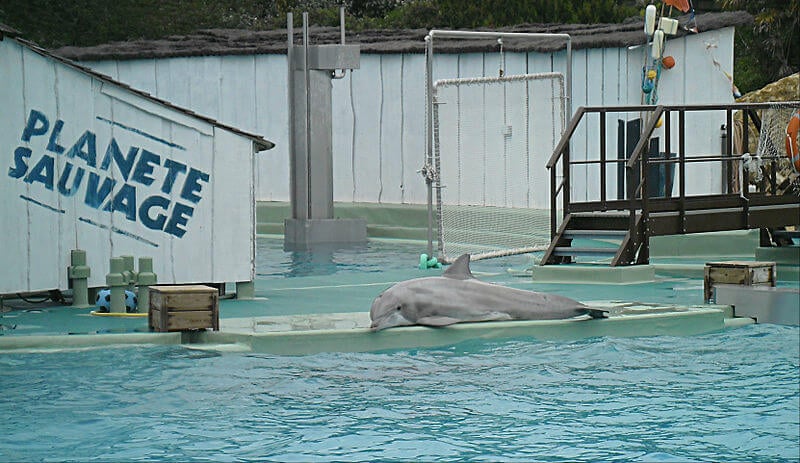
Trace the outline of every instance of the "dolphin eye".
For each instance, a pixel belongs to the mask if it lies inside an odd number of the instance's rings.
[[[396,311],[400,311],[402,307],[403,306],[398,305],[395,309]]]

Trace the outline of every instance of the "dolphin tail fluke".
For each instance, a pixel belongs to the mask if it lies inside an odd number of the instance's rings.
[[[604,318],[608,318],[608,310],[599,309],[587,308],[587,312],[593,319]]]

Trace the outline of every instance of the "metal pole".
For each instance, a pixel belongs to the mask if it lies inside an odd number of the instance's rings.
[[[445,30],[438,30],[434,29],[429,31],[428,35],[432,37],[436,36],[444,38],[531,38],[562,38],[566,39],[570,37],[567,33],[536,33],[514,32],[480,31],[467,31]]]
[[[428,244],[427,250],[429,257],[433,255],[433,248],[432,244],[433,236],[433,208],[432,204],[433,198],[433,181],[429,174],[432,167],[433,149],[433,133],[432,129],[433,121],[433,80],[432,76],[433,70],[432,64],[433,60],[433,37],[432,33],[425,38],[427,43],[426,64],[426,133],[427,137],[426,154],[426,177],[428,205],[428,228],[427,232]]]
[[[341,8],[340,6],[340,22],[341,40],[341,44],[345,46],[345,9],[343,5]]]
[[[311,188],[312,190],[311,177],[311,171],[310,118],[310,83],[309,60],[309,48],[308,13],[304,12],[302,17],[303,19],[303,46],[304,58],[303,62],[305,82],[305,126],[304,130],[306,146],[306,184],[307,192],[306,218],[310,219],[313,218]]]
[[[339,11],[340,13],[340,37],[341,45],[345,45],[345,7],[341,6]],[[331,74],[331,78],[336,80],[344,78],[346,75],[346,69],[342,69],[340,74],[337,70],[333,70]]]
[[[562,34],[566,36],[566,87],[566,100],[567,98],[566,107],[565,122],[564,126],[565,128],[572,116],[572,52],[571,37],[567,34]]]
[[[290,178],[291,204],[292,218],[300,218],[297,213],[296,182],[294,173],[296,172],[296,159],[297,151],[294,138],[295,130],[295,114],[293,74],[294,63],[293,36],[293,15],[290,11],[287,15],[287,33],[288,37],[287,44],[287,72],[288,94],[288,120],[289,140]]]
[[[572,52],[571,35],[564,33],[528,33],[506,32],[476,31],[431,30],[426,38],[431,38],[428,42],[429,48],[429,59],[432,59],[432,44],[434,36],[446,38],[550,38],[563,38],[566,42],[566,69],[565,71],[566,85],[567,112],[565,122],[565,127],[572,115]],[[432,77],[428,76],[429,88],[432,87]]]

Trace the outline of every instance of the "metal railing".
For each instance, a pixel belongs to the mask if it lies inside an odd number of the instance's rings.
[[[736,103],[730,104],[579,107],[571,119],[547,164],[550,175],[551,238],[556,238],[558,223],[558,203],[560,198],[565,219],[571,212],[599,212],[613,210],[627,211],[630,217],[629,233],[639,244],[648,242],[648,221],[652,210],[648,182],[650,164],[662,164],[677,167],[678,192],[668,198],[668,202],[659,205],[658,209],[663,211],[667,207],[678,212],[682,224],[687,211],[687,201],[692,197],[686,193],[687,171],[693,163],[720,162],[724,167],[722,171],[723,178],[722,195],[737,198],[746,215],[751,194],[767,195],[776,191],[776,176],[778,156],[761,157],[773,166],[754,192],[750,191],[745,180],[740,191],[734,192],[734,163],[743,159],[733,154],[734,124],[734,113],[740,110],[743,118],[743,146],[746,153],[750,137],[748,128],[751,123],[760,131],[761,122],[755,110],[782,107],[800,108],[800,101],[776,103]],[[686,149],[687,132],[686,114],[709,111],[726,111],[725,136],[720,154],[689,154]],[[626,158],[609,159],[607,152],[607,118],[610,113],[639,113],[643,122],[638,142]],[[575,160],[571,158],[572,139],[580,125],[593,114],[599,118],[599,159]],[[579,165],[599,165],[599,199],[591,201],[572,201],[572,168]],[[607,198],[608,165],[624,165],[625,197],[613,199]],[[664,159],[649,159],[650,140],[660,120],[664,123]],[[671,158],[673,133],[677,129],[677,158]],[[677,127],[673,127],[672,114],[677,114]],[[637,228],[637,216],[642,226]],[[561,171],[560,182],[557,174]]]

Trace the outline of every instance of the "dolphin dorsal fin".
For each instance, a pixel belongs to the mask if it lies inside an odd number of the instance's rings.
[[[452,265],[441,275],[450,278],[464,280],[474,278],[474,277],[470,270],[470,254],[463,254],[454,261]]]

